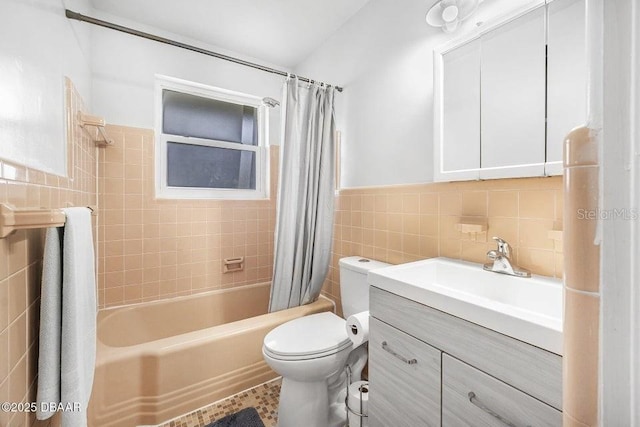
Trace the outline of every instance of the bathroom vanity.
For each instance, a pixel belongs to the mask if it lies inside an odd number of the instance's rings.
[[[503,290],[510,295],[500,297],[496,292],[491,296],[485,282],[496,276],[498,284],[493,290],[516,279],[493,273],[474,270],[475,264],[437,258],[388,268],[370,273],[370,353],[369,380],[371,384],[369,414],[370,426],[506,426],[562,426],[562,364],[561,349],[555,342],[558,326],[549,324],[527,332],[523,324],[509,331],[519,314],[510,319],[504,316],[516,288]],[[470,285],[478,288],[485,302],[472,301],[454,282],[464,282],[467,270],[480,277]],[[562,298],[554,283],[545,283],[542,278],[542,292],[549,292],[544,298]],[[489,327],[492,315],[501,311],[501,324],[508,325],[499,332]],[[467,304],[484,304],[489,308],[484,319]],[[536,288],[537,283],[520,279],[510,285]],[[407,271],[417,271],[416,282],[407,277]],[[524,298],[530,301],[531,296],[523,292]],[[468,312],[473,321],[466,320]],[[439,308],[430,307],[430,301]],[[559,301],[549,301],[550,306]]]

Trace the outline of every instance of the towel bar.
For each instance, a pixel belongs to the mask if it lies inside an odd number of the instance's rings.
[[[52,227],[59,227],[64,226],[66,218],[65,213],[60,209],[17,209],[7,204],[0,204],[0,238],[4,238],[8,236],[16,230]],[[92,215],[98,214],[94,208],[87,207],[93,211]]]
[[[95,143],[98,145],[104,146],[113,145],[114,141],[108,138],[105,131],[105,121],[103,117],[89,115],[82,112],[78,112],[78,120],[81,127],[89,132],[87,127],[94,127],[97,131],[96,137],[100,136],[102,139],[94,139]]]

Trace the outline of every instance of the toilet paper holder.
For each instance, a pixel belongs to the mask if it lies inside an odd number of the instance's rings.
[[[351,370],[350,366],[347,366],[346,369],[347,376],[346,387],[345,406],[347,423],[344,427],[363,427],[364,419],[369,417],[364,413],[363,404],[363,394],[369,392],[369,385],[362,385],[359,387],[360,399],[359,398],[360,406],[359,411],[354,410],[349,407],[349,388],[352,382],[352,377]],[[350,413],[354,415],[359,418],[359,426],[352,426],[349,421],[349,415]]]

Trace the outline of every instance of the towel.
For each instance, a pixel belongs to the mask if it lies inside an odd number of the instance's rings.
[[[96,349],[96,300],[95,263],[90,212],[89,208],[65,208],[66,220],[63,234],[62,255],[62,294],[58,304],[61,322],[58,331],[47,331],[59,337],[59,386],[60,394],[59,401],[64,407],[71,408],[79,407],[80,410],[62,411],[62,425],[66,427],[87,426],[86,411],[93,383]],[[41,330],[44,323],[47,330],[55,325],[56,318],[51,313],[55,311],[56,300],[40,303],[48,308],[45,313],[50,317],[41,318]],[[54,389],[55,383],[48,384],[43,381],[42,391]],[[45,372],[44,380],[52,378],[56,373]],[[38,398],[38,407],[47,402]],[[52,349],[41,348],[40,353],[48,352]],[[39,378],[38,390],[42,389]],[[44,355],[45,360],[53,355]],[[42,413],[46,417],[53,413]],[[46,325],[50,320],[54,325]],[[46,362],[44,367],[51,367]],[[55,341],[53,335],[50,340]]]
[[[60,335],[62,319],[61,305],[62,301],[62,285],[61,240],[60,236],[62,228],[48,228],[45,237],[41,291],[39,345],[37,399],[37,411],[36,415],[39,420],[47,419],[55,413],[42,403],[55,402],[60,402]]]

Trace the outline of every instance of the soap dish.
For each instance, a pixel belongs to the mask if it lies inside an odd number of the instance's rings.
[[[487,231],[487,223],[465,222],[460,222],[455,225],[455,229],[460,232],[469,234],[472,233],[482,233]]]

